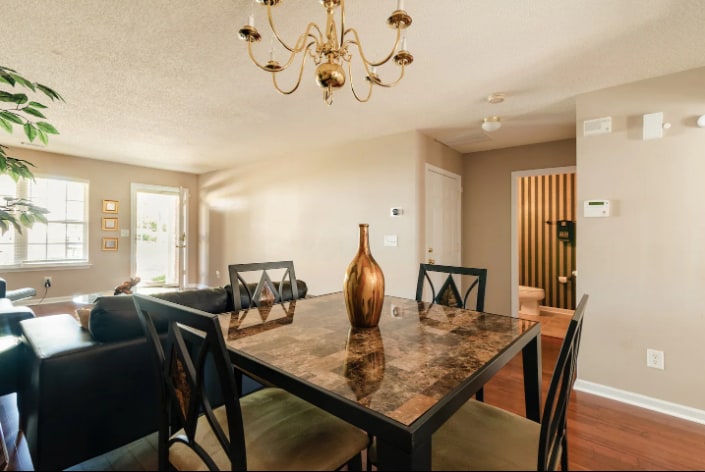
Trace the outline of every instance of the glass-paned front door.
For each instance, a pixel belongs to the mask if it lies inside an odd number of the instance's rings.
[[[181,205],[183,192],[180,188],[160,187],[133,184],[133,201],[134,207],[132,232],[134,240],[133,263],[133,273],[141,279],[140,286],[181,286],[183,281],[186,235],[182,228],[182,223],[186,217],[182,212],[185,205]]]

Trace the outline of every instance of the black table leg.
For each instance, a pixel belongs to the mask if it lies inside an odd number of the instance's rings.
[[[431,470],[431,444],[430,440],[423,444],[416,444],[411,452],[405,451],[394,445],[385,441],[377,436],[377,461],[376,465],[379,470],[393,470],[397,471],[406,470],[422,470],[427,471]]]
[[[526,417],[534,421],[539,422],[541,417],[542,381],[541,354],[541,339],[540,334],[523,348],[522,352],[524,383]]]

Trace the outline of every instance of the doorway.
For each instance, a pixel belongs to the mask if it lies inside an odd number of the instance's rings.
[[[457,266],[461,265],[461,176],[432,165],[426,163],[425,176],[425,234],[426,244],[423,262],[432,264]],[[440,287],[440,280],[433,280],[434,277],[441,277],[441,274],[432,274],[432,280],[435,287]],[[460,287],[460,281],[456,279],[456,283]],[[424,293],[424,301],[428,294]]]
[[[188,212],[188,188],[157,186],[133,183],[131,188],[132,198],[132,242],[131,273],[141,278],[140,285],[146,287],[177,287],[181,289],[187,286],[186,276],[187,272]]]
[[[543,309],[560,314],[571,314],[575,307],[575,256],[577,249],[577,239],[574,225],[576,217],[575,186],[575,166],[512,172],[512,221],[511,228],[513,244],[511,250],[512,302],[512,314],[517,317],[519,313],[518,286],[523,285],[544,288],[545,296],[539,304]],[[568,234],[564,231],[569,226],[573,234]]]

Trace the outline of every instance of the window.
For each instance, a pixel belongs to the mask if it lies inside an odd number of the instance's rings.
[[[24,268],[29,266],[54,265],[73,263],[88,263],[88,182],[55,178],[37,178],[33,181],[24,179],[16,183],[8,176],[4,175],[0,178],[0,196],[15,196],[29,199],[36,205],[46,208],[49,212],[46,216],[48,221],[47,225],[38,223],[31,228],[23,228],[21,234],[12,228],[0,237],[0,268]]]

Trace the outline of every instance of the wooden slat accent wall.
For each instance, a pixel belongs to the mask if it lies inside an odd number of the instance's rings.
[[[575,280],[570,276],[575,268],[575,242],[571,243],[559,241],[557,235],[557,220],[576,220],[575,209],[575,173],[567,173],[541,176],[530,176],[521,178],[519,184],[519,284],[543,288],[546,295],[541,305],[560,308],[575,309]],[[559,276],[569,276],[568,283],[564,284],[559,283]]]

